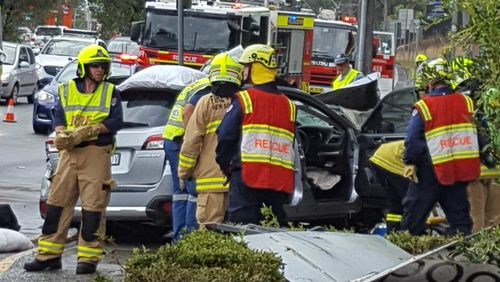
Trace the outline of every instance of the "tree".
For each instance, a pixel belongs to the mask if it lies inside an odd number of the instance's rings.
[[[88,0],[90,9],[94,18],[101,24],[100,36],[103,38],[108,39],[112,37],[115,33],[128,35],[131,22],[143,19],[145,0]]]
[[[454,45],[458,47],[467,47],[471,50],[476,49],[478,54],[474,59],[475,62],[473,72],[473,77],[477,78],[481,81],[481,86],[477,96],[479,110],[483,113],[488,123],[487,131],[490,141],[488,148],[494,153],[497,159],[500,159],[500,55],[500,45],[498,41],[500,37],[500,1],[496,0],[461,0],[457,2],[457,8],[466,12],[470,17],[470,23],[464,28],[455,34],[451,34],[451,38]]]
[[[3,39],[6,41],[18,41],[18,35],[17,28],[21,26],[28,26],[32,28],[44,23],[44,20],[51,10],[57,9],[58,0],[5,0],[2,8],[3,30]]]

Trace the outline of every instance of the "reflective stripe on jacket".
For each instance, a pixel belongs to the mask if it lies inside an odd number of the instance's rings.
[[[202,78],[186,86],[181,92],[178,96],[174,105],[171,111],[166,125],[162,137],[165,139],[173,140],[176,136],[181,136],[184,134],[183,113],[184,108],[189,101],[191,97],[199,91],[204,89],[210,86],[209,78]]]
[[[415,106],[424,122],[424,128],[427,145],[438,181],[444,185],[450,185],[459,181],[469,181],[477,179],[480,173],[480,167],[479,150],[477,130],[475,126],[472,122],[472,114],[474,111],[472,99],[459,93],[454,93],[441,96],[428,96],[417,102]]]
[[[404,172],[403,152],[404,154],[404,140],[399,141],[391,142],[383,144],[378,148],[370,159],[371,162],[385,169],[390,172],[404,177],[403,170]]]
[[[271,94],[255,88],[251,88],[246,91],[242,91],[237,94],[243,112],[242,125],[241,156],[243,182],[250,187],[260,189],[268,189],[292,193],[294,183],[294,148],[296,109],[295,104],[282,94]]]
[[[332,86],[333,90],[343,87],[349,84],[355,79],[358,74],[360,74],[362,73],[358,71],[351,67],[349,71],[346,75],[338,75],[334,81],[333,79]]]
[[[97,124],[101,122],[109,116],[114,85],[107,82],[100,83],[93,93],[81,93],[78,89],[74,80],[70,80],[66,83],[60,84],[59,89],[59,96],[61,100],[61,104],[64,110],[67,125],[66,128],[70,130],[83,126]]]
[[[219,97],[213,94],[209,94],[202,97],[197,104],[192,116],[187,125],[180,153],[178,173],[180,179],[186,179],[194,176],[196,183],[196,190],[198,193],[211,192],[226,192],[229,186],[226,179],[215,160],[215,150],[217,146],[217,138],[216,131],[225,113],[226,109],[231,103],[231,98]]]
[[[481,165],[481,173],[479,179],[489,179],[494,178],[492,179],[500,178],[500,166],[497,166],[493,168],[489,168],[483,165]]]

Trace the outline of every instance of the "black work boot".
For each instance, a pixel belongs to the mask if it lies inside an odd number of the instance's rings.
[[[24,269],[29,272],[35,272],[47,270],[53,270],[60,269],[62,268],[62,264],[61,259],[60,257],[56,258],[43,261],[37,260],[39,259],[35,259],[32,261],[28,262],[24,264]]]
[[[98,263],[87,262],[83,262],[83,261],[77,263],[76,274],[88,274],[96,272],[97,264]]]

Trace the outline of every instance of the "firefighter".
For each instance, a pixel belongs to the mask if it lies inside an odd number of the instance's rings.
[[[82,49],[77,56],[77,78],[59,85],[59,102],[54,113],[55,138],[54,143],[61,154],[56,171],[52,179],[47,205],[47,214],[38,243],[38,252],[34,260],[23,265],[26,271],[42,271],[48,269],[58,269],[62,267],[61,258],[76,202],[80,198],[82,208],[81,227],[77,247],[78,264],[76,270],[77,274],[93,273],[104,252],[102,242],[105,235],[105,211],[109,201],[110,191],[116,184],[111,178],[110,154],[113,150],[115,133],[122,127],[123,117],[120,96],[114,85],[105,81],[110,72],[111,58],[103,47],[93,44]]]
[[[421,99],[425,96],[428,91],[427,86],[425,82],[425,80],[422,76],[422,71],[423,67],[427,64],[427,56],[421,53],[416,56],[415,61],[415,92],[417,95],[419,99]]]
[[[258,224],[262,218],[260,210],[263,204],[271,206],[280,223],[285,223],[285,214],[283,208],[294,188],[294,150],[296,107],[287,97],[278,90],[275,81],[278,67],[275,50],[269,46],[260,44],[255,44],[247,47],[243,52],[239,61],[243,66],[243,80],[254,85],[247,90],[238,92],[226,113],[217,131],[218,143],[216,150],[216,160],[222,170],[230,179],[228,206],[228,218],[230,222],[247,224],[251,223]]]
[[[212,86],[211,93],[201,98],[197,104],[192,117],[187,124],[186,131],[180,153],[181,161],[179,165],[179,179],[186,179],[194,177],[196,182],[197,201],[196,216],[198,223],[202,226],[207,223],[223,223],[227,202],[228,183],[226,178],[215,161],[215,149],[217,145],[217,137],[215,132],[223,117],[227,107],[231,104],[231,97],[238,91],[241,84],[243,66],[235,61],[228,53],[224,52],[214,57],[210,65],[209,79]]]
[[[196,200],[195,185],[192,179],[186,180],[181,187],[178,175],[178,164],[186,160],[179,159],[180,148],[182,144],[186,126],[194,110],[196,104],[202,96],[210,92],[211,86],[208,78],[202,78],[185,87],[178,96],[173,108],[171,112],[163,133],[164,143],[164,151],[170,167],[172,177],[173,191],[172,223],[173,235],[173,242],[177,241],[181,236],[182,231],[191,231],[197,227],[196,220]]]
[[[485,228],[492,226],[499,225],[500,223],[500,187],[499,183],[500,179],[500,166],[498,166],[489,168],[483,164],[481,167],[481,175],[478,180],[472,181],[468,186],[468,191],[472,221],[473,221],[473,232],[477,232]]]
[[[419,235],[425,233],[425,223],[427,216],[435,204],[439,202],[445,213],[450,226],[449,233],[462,233],[466,235],[471,234],[472,222],[469,212],[470,208],[467,198],[467,184],[478,178],[480,171],[478,132],[472,121],[472,116],[474,111],[473,102],[469,97],[453,91],[450,87],[451,71],[446,60],[439,58],[428,63],[421,72],[428,82],[430,91],[428,95],[416,103],[412,112],[405,141],[404,167],[404,175],[414,182],[410,187],[403,201],[404,213],[402,224],[402,228],[415,235]]]
[[[340,54],[335,57],[334,63],[337,69],[337,76],[332,82],[332,86],[333,90],[343,87],[351,83],[364,77],[363,73],[353,68],[350,63],[350,59],[348,55]]]
[[[389,199],[389,208],[386,217],[387,233],[393,231],[397,231],[401,229],[401,221],[403,214],[403,210],[402,201],[408,189],[409,184],[409,180],[404,177],[404,164],[403,160],[404,144],[404,140],[382,144],[375,152],[370,159],[379,181],[386,189]]]
[[[424,64],[425,66],[425,64],[428,59],[426,55],[422,53],[420,53],[416,56],[415,61],[416,68],[422,67]]]

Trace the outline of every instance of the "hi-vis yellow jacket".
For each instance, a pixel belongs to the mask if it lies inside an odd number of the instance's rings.
[[[208,78],[202,78],[186,86],[181,92],[178,96],[176,101],[170,113],[168,121],[164,129],[162,136],[165,139],[174,140],[175,137],[182,136],[185,130],[184,129],[183,116],[184,108],[188,103],[191,97],[199,91],[211,86]]]
[[[213,94],[209,94],[202,97],[197,104],[193,113],[187,125],[182,146],[180,151],[178,172],[179,178],[184,179],[194,177],[196,182],[196,189],[198,193],[215,192],[227,192],[229,185],[225,185],[226,179],[215,160],[215,151],[217,144],[217,138],[216,131],[225,113],[226,109],[231,103],[231,99],[227,98],[219,97]]]
[[[403,177],[404,164],[403,160],[404,146],[404,141],[403,140],[399,141],[396,141],[383,144],[378,148],[370,159],[372,163],[390,172]],[[500,167],[492,168],[488,168],[481,164],[481,173],[478,179],[499,178],[500,176]]]

